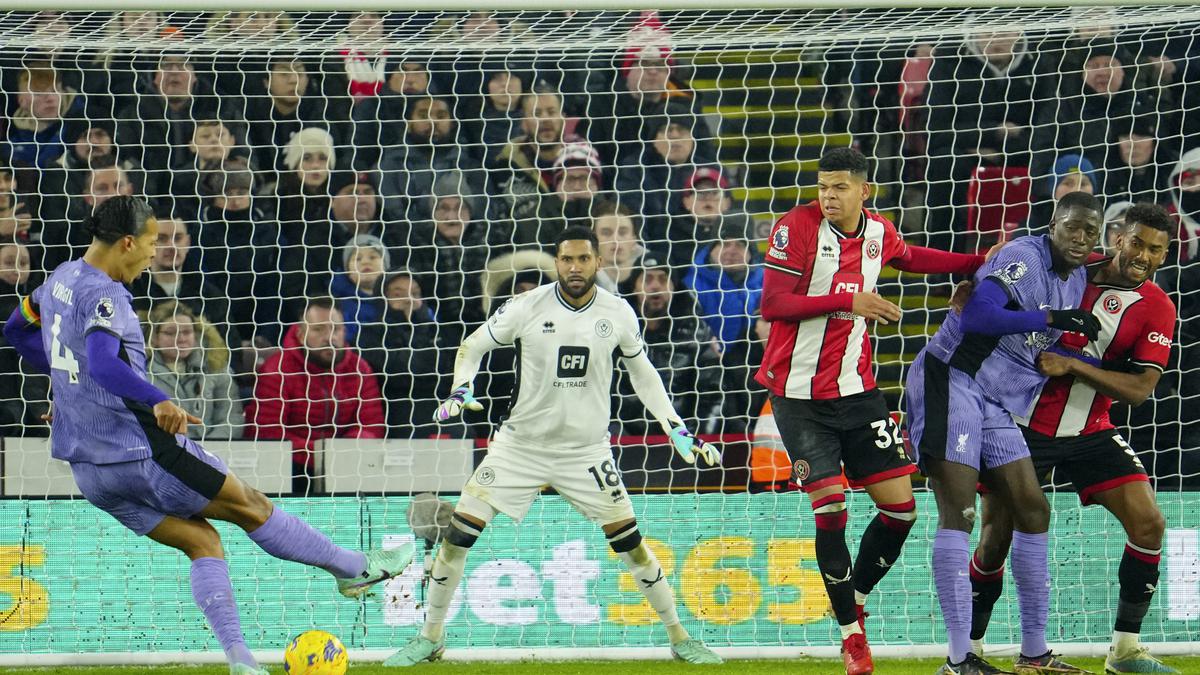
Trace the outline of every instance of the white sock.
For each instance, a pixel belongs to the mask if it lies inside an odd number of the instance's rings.
[[[971,652],[978,656],[982,657],[984,652],[984,644],[982,639],[977,640],[973,639],[971,641]]]
[[[844,640],[855,634],[862,634],[863,632],[861,627],[857,621],[855,621],[849,624],[839,626],[842,638]]]
[[[854,592],[855,600],[856,604],[865,606],[867,601],[868,595],[855,590]]]
[[[444,624],[450,603],[463,576],[469,549],[442,542],[431,570],[431,578],[427,588],[426,607],[426,617],[420,636],[435,642],[440,641],[444,634]]]
[[[643,593],[667,630],[673,644],[688,637],[687,632],[683,628],[677,613],[676,602],[673,591],[655,555],[643,542],[632,551],[617,554],[633,577],[637,586]]]
[[[1119,655],[1127,654],[1138,647],[1140,640],[1139,634],[1119,631],[1114,631],[1112,643],[1115,652]]]

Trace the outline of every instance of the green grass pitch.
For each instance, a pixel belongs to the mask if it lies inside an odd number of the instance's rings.
[[[399,672],[428,673],[439,675],[527,675],[533,671],[541,675],[610,675],[615,672],[628,674],[677,675],[704,673],[733,673],[759,675],[838,675],[844,672],[839,661],[803,659],[758,661],[744,660],[731,661],[722,666],[702,667],[673,662],[651,661],[537,662],[511,662],[497,663],[475,662],[445,662],[430,664],[407,670],[384,668],[378,664],[352,665],[349,672],[355,675],[394,675]],[[225,675],[229,670],[222,666],[181,666],[143,667],[75,667],[0,669],[0,673],[20,673],[24,675],[116,675],[144,673],[190,675]],[[940,662],[933,659],[918,660],[880,659],[875,662],[878,675],[933,675]],[[1165,657],[1163,661],[1184,673],[1200,673],[1200,657]],[[1098,673],[1103,673],[1103,660],[1080,658],[1070,662]],[[267,665],[271,673],[284,673],[280,665]],[[1003,667],[1011,665],[1011,661],[996,659],[995,665]]]

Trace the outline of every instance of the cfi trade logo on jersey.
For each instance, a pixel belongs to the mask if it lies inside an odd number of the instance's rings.
[[[1115,295],[1110,295],[1105,298],[1103,305],[1105,311],[1111,314],[1117,314],[1121,311],[1123,304],[1119,296]]]
[[[599,319],[595,325],[595,331],[598,336],[602,338],[607,338],[613,334],[613,324],[607,319]]]
[[[880,257],[881,250],[881,246],[879,242],[875,240],[868,240],[865,245],[865,253],[868,259],[874,260]]]

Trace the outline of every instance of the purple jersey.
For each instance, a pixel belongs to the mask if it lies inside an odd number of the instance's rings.
[[[1061,335],[1062,330],[1047,328],[1037,332],[996,336],[963,333],[959,314],[952,311],[926,347],[930,355],[973,377],[983,393],[1013,415],[1024,417],[1028,415],[1047,378],[1038,371],[1036,361],[1039,354],[1054,344]],[[1069,309],[1079,307],[1087,282],[1085,267],[1076,268],[1065,281],[1053,271],[1049,237],[1043,235],[1020,237],[1007,244],[988,262],[976,272],[975,283],[991,278],[1004,288],[1009,298],[1008,309],[1026,311]]]
[[[122,343],[122,357],[140,377],[146,379],[146,356],[140,322],[131,305],[131,295],[126,287],[78,258],[60,265],[43,285],[33,291],[32,298],[40,317],[43,346],[50,360],[53,398],[53,415],[51,439],[52,457],[65,461],[104,464],[144,459],[152,455],[150,442],[132,408],[138,408],[153,424],[153,415],[141,404],[129,402],[107,391],[89,375],[85,337],[91,331],[104,330],[119,338]]]

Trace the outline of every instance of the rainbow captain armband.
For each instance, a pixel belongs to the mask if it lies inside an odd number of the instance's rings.
[[[25,296],[22,300],[19,306],[21,314],[25,321],[32,326],[41,327],[40,314],[37,307],[34,304],[31,296]]]

